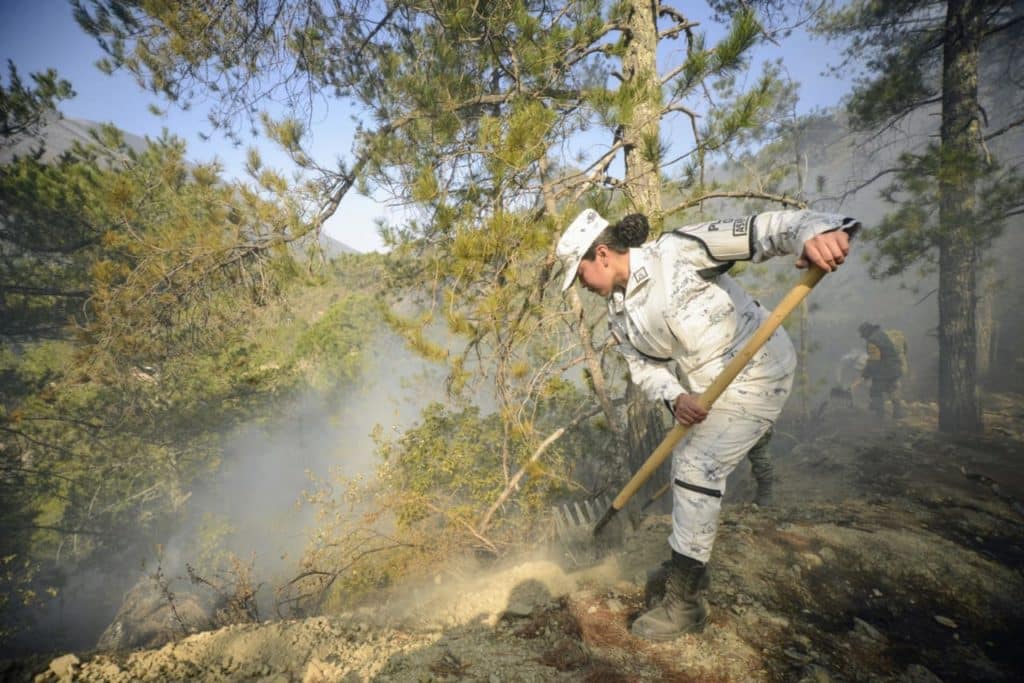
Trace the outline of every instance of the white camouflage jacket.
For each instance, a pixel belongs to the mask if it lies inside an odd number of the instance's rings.
[[[819,233],[840,229],[854,232],[860,224],[844,216],[807,211],[775,211],[735,220],[715,221],[666,232],[656,240],[630,250],[630,277],[625,291],[616,290],[608,301],[611,332],[629,367],[632,379],[650,399],[672,401],[681,393],[702,393],[768,317],[769,313],[728,275],[707,272],[731,260],[761,261],[777,255],[801,253],[805,241]],[[781,327],[772,340],[753,358],[726,394],[743,394],[743,383],[782,380],[793,372],[796,359]],[[720,258],[712,258],[709,249]]]

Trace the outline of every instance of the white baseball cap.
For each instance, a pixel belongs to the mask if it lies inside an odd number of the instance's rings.
[[[578,267],[584,255],[609,223],[593,209],[585,209],[575,218],[562,235],[556,247],[556,255],[562,262],[564,269],[564,280],[561,288],[563,292],[568,289],[576,278]]]

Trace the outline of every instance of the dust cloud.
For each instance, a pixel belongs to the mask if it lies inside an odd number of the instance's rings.
[[[268,586],[294,569],[313,524],[314,509],[297,505],[312,476],[329,480],[333,469],[348,477],[372,474],[375,463],[370,431],[378,423],[389,433],[399,433],[413,423],[426,403],[443,398],[440,370],[426,366],[393,338],[381,342],[363,385],[332,404],[313,394],[302,397],[271,423],[245,425],[228,442],[221,471],[195,487],[179,528],[169,530],[160,555],[153,549],[141,556],[110,557],[105,571],[74,576],[48,611],[43,629],[57,641],[40,644],[48,649],[89,649],[113,616],[125,591],[159,567],[181,590],[185,564],[202,564],[203,539],[253,565],[256,580]],[[927,129],[935,120],[926,113],[885,137],[860,138],[850,135],[834,118],[811,130],[801,144],[808,151],[804,173],[808,186],[823,177],[818,192],[809,192],[812,208],[846,214],[862,220],[865,232],[854,242],[854,258],[820,284],[811,295],[804,333],[809,344],[804,366],[809,380],[804,397],[796,390],[787,407],[788,415],[802,406],[812,410],[826,399],[835,382],[839,358],[865,346],[856,329],[864,321],[904,332],[908,342],[910,375],[904,385],[904,399],[934,403],[937,393],[937,280],[933,269],[916,270],[895,278],[876,280],[869,276],[867,237],[891,207],[878,197],[884,182],[859,188],[864,181],[891,167],[915,125],[922,132],[909,136],[912,149],[931,142]],[[1019,265],[1024,257],[1024,216],[1013,216],[987,256],[979,293],[991,294],[992,343],[989,358],[996,371],[981,379],[990,390],[1019,389],[1024,372],[1015,340],[1024,334],[1024,286]],[[423,604],[460,605],[455,596],[468,593],[457,569],[445,568],[435,590],[424,586]],[[788,258],[767,265],[783,282],[761,298],[771,307],[799,276]],[[1024,149],[1024,134],[1018,132],[991,149],[999,157],[1019,159]],[[507,592],[497,596],[484,585],[478,594],[496,602],[485,612],[499,614],[498,603],[512,602]],[[466,598],[466,611],[480,610],[480,604]],[[260,607],[263,616],[270,616],[265,592]],[[789,329],[799,347],[801,329]],[[554,593],[566,590],[560,584],[547,587]],[[525,577],[512,574],[508,586]],[[549,564],[535,566],[543,575]],[[866,407],[866,394],[856,397]],[[466,580],[474,571],[460,572]]]
[[[869,238],[878,231],[882,217],[896,208],[881,196],[893,180],[890,171],[904,152],[922,152],[927,144],[935,144],[936,109],[908,117],[897,127],[884,133],[855,134],[843,127],[843,115],[832,116],[809,128],[799,143],[803,151],[805,192],[813,209],[844,214],[859,219],[864,227],[852,243],[852,258],[835,273],[826,277],[808,298],[808,315],[803,329],[791,319],[788,332],[799,347],[804,333],[807,353],[803,359],[808,381],[806,401],[811,412],[828,398],[829,389],[837,383],[838,363],[846,353],[864,350],[864,341],[857,332],[863,321],[903,332],[908,343],[910,372],[903,382],[904,399],[935,402],[938,391],[938,281],[935,264],[927,259],[898,276],[875,280],[868,269],[878,253]],[[1001,234],[982,256],[982,266],[977,273],[979,348],[979,367],[988,366],[996,370],[980,374],[983,388],[999,391],[1019,387],[1024,375],[1015,341],[1024,331],[1024,282],[1019,265],[1024,257],[1024,215],[1008,217]],[[761,300],[771,307],[800,276],[788,259],[778,258],[762,267],[783,282]],[[992,143],[989,151],[1006,165],[1018,164],[1024,154],[1024,133],[1016,132]],[[1009,103],[1002,102],[990,110],[991,125],[1010,117]],[[786,409],[791,411],[800,407],[800,382]],[[935,244],[921,240],[921,252],[935,254]],[[866,386],[858,399],[867,402]]]
[[[209,605],[209,589],[191,584],[187,568],[219,587],[238,577],[229,576],[231,555],[251,571],[252,582],[261,587],[255,596],[261,619],[273,616],[273,588],[298,573],[298,562],[316,523],[316,507],[301,502],[316,482],[374,476],[377,462],[371,433],[377,424],[391,437],[412,425],[429,402],[443,399],[441,371],[405,349],[401,340],[384,330],[375,342],[356,386],[328,401],[323,393],[306,393],[273,419],[239,426],[226,440],[220,469],[194,484],[176,524],[148,547],[135,547],[121,555],[108,557],[98,568],[69,575],[57,598],[48,603],[31,631],[12,644],[12,652],[58,649],[92,649],[126,598],[140,605],[166,605],[168,590],[181,605],[195,595]]]

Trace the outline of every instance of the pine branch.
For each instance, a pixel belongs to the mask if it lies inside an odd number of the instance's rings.
[[[983,34],[985,38],[999,33],[1015,26],[1023,22],[1024,22],[1024,16],[1019,16],[1001,24],[994,26]]]
[[[904,170],[904,168],[893,167],[882,170],[877,173],[870,178],[860,183],[851,189],[846,190],[839,196],[824,197],[822,199],[835,200],[841,203],[850,196],[855,194],[861,190],[867,187],[883,176],[894,173],[898,173]]]
[[[483,516],[478,524],[481,533],[487,530],[495,513],[509,498],[517,489],[520,481],[530,468],[529,466],[538,461],[548,448],[564,435],[568,431],[588,419],[602,412],[604,408],[599,405],[579,415],[564,426],[559,428],[550,434],[538,447],[530,457],[527,462],[510,480],[506,488]],[[623,398],[613,402],[614,406],[624,404]]]
[[[462,526],[474,537],[478,540],[489,550],[496,555],[498,554],[497,546],[483,535],[486,528],[476,529],[464,519],[450,514],[438,507],[432,504],[428,501],[423,501],[426,507],[448,519],[452,519]]]
[[[80,534],[104,538],[115,538],[119,535],[110,531],[105,531],[64,527],[55,525],[29,524],[31,525],[3,526],[2,528],[13,531],[25,531],[40,530],[53,531],[67,535],[71,535]]]
[[[88,298],[91,294],[89,290],[75,291],[68,291],[51,288],[22,286],[14,285],[0,284],[0,292],[7,292],[31,296],[51,296],[67,298]]]
[[[987,141],[1002,135],[1014,128],[1024,124],[1024,116],[991,133],[982,138]]]
[[[658,33],[658,40],[671,39],[675,39],[679,34],[684,32],[688,33],[694,28],[700,26],[700,22],[692,22],[686,19],[685,16],[673,7],[663,4],[658,4],[657,12],[659,17],[668,17],[676,22],[675,25]]]
[[[710,199],[723,198],[735,198],[762,199],[775,202],[787,206],[794,206],[802,209],[807,208],[808,203],[794,197],[759,191],[749,190],[747,191],[716,191],[706,193],[698,197],[681,202],[665,211],[666,216],[676,213],[700,204]]]

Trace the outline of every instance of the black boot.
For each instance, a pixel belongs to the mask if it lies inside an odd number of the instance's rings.
[[[668,564],[664,597],[660,603],[638,618],[632,625],[631,632],[636,636],[652,641],[668,641],[687,633],[699,633],[704,629],[708,615],[707,605],[703,597],[706,572],[705,564],[673,551],[673,558]]]
[[[894,398],[893,403],[893,416],[894,420],[898,420],[904,417],[903,401]]]
[[[772,462],[768,445],[774,432],[770,428],[765,434],[755,445],[748,454],[752,474],[756,482],[756,492],[753,502],[762,507],[773,505],[773,483],[774,479]]]
[[[666,588],[666,583],[674,561],[670,558],[662,563],[657,569],[648,572],[644,591],[645,605],[649,609],[658,605],[664,597]],[[710,586],[711,570],[706,564],[699,588],[704,591]]]
[[[769,462],[766,471],[755,466],[753,468],[753,472],[756,483],[756,490],[753,502],[760,507],[765,507],[770,506],[774,503],[773,488],[773,481],[774,479],[771,466]]]
[[[882,395],[871,395],[870,400],[870,409],[880,421],[886,420],[885,402]]]

